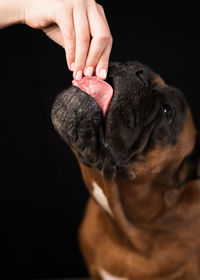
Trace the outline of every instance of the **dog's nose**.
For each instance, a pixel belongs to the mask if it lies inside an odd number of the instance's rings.
[[[142,69],[138,69],[135,71],[135,75],[138,81],[144,85],[144,86],[149,87],[150,85],[150,80],[149,71],[146,69],[144,69],[140,68]]]

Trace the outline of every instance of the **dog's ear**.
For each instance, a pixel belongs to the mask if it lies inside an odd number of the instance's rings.
[[[195,146],[194,147],[192,151],[189,155],[185,157],[180,166],[176,174],[175,179],[176,183],[176,187],[179,188],[189,181],[191,180],[200,179],[200,133],[197,133]]]
[[[167,86],[165,82],[161,77],[160,75],[159,75],[149,68],[148,67],[149,71],[149,75],[151,80],[151,84],[152,88],[156,89],[165,88]]]

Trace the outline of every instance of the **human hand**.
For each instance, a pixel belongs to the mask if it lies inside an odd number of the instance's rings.
[[[22,0],[24,4],[23,22],[31,27],[41,29],[54,41],[65,48],[67,62],[69,69],[73,71],[73,77],[78,80],[82,79],[83,74],[87,76],[92,76],[95,70],[97,77],[102,79],[106,78],[108,66],[108,62],[112,46],[112,38],[106,18],[102,6],[98,5],[94,0],[47,0],[43,1],[39,0]]]

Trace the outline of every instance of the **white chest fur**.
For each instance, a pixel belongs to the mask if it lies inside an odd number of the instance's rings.
[[[126,280],[128,279],[124,277],[120,277],[114,276],[109,273],[103,269],[100,269],[99,272],[103,280]]]
[[[96,182],[91,183],[93,184],[93,193],[92,193],[95,199],[105,211],[107,211],[111,216],[113,215],[109,205],[108,202],[108,201],[103,191],[100,187]]]

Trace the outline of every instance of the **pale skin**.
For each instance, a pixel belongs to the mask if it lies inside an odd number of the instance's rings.
[[[45,32],[47,36],[65,49],[67,65],[70,70],[73,71],[73,77],[79,81],[84,76],[91,76],[95,74],[100,79],[106,79],[109,59],[112,46],[112,38],[103,8],[93,0],[0,0],[0,28],[19,23],[25,24],[33,28],[41,29]]]

